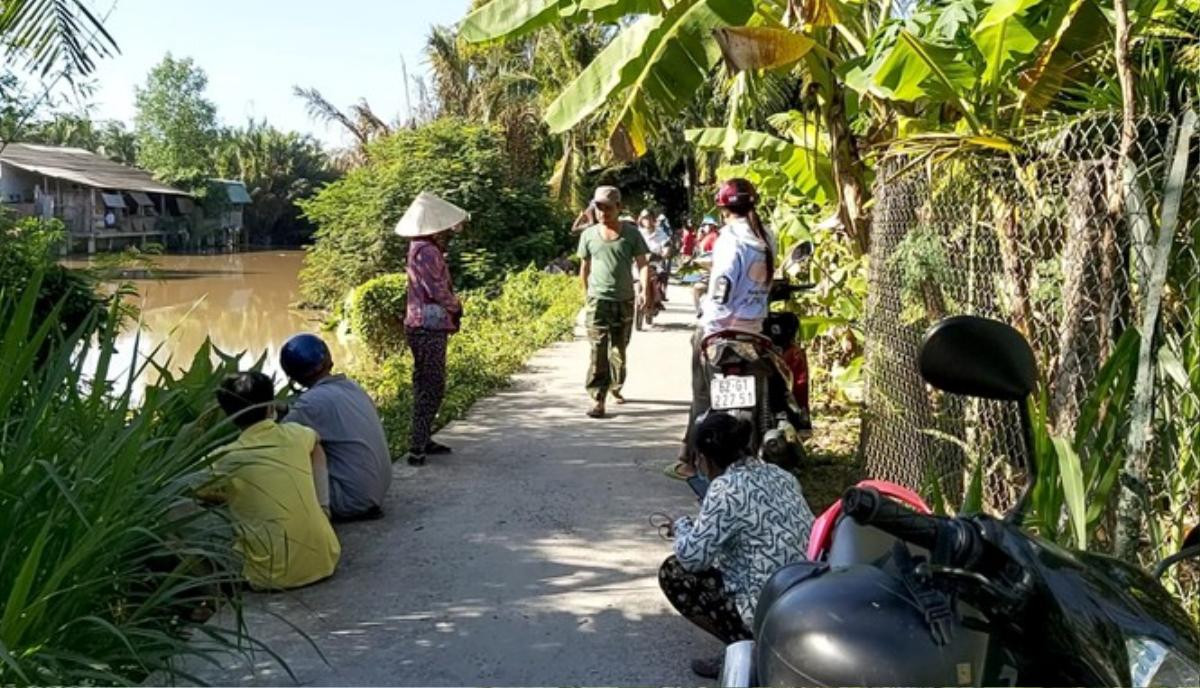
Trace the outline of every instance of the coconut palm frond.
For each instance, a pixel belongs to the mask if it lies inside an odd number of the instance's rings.
[[[107,57],[119,52],[116,41],[104,27],[104,21],[90,10],[82,0],[11,0],[0,5],[0,44],[8,63],[21,63],[30,70],[46,74],[55,71],[72,84],[77,77],[86,76],[94,71],[97,59]]]
[[[345,113],[331,103],[315,88],[306,89],[299,86],[293,86],[293,94],[305,102],[307,112],[312,119],[326,123],[335,123],[339,124],[355,137],[362,146],[369,142],[370,137],[365,130]]]

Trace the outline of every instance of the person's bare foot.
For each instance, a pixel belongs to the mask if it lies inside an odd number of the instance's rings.
[[[595,403],[587,413],[588,417],[599,419],[605,417],[606,413],[605,405],[603,401]]]
[[[622,394],[616,391],[612,391],[611,394],[614,399],[618,405],[622,405],[626,403],[626,399],[624,398]]]

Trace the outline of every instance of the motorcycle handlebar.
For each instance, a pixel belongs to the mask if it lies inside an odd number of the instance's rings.
[[[901,540],[925,548],[931,552],[935,550],[939,535],[940,525],[939,520],[935,517],[917,513],[880,494],[876,489],[853,487],[845,492],[842,498],[843,512],[861,525],[873,526]]]

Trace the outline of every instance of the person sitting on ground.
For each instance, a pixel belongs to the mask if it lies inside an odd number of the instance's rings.
[[[756,602],[766,581],[781,567],[803,560],[814,518],[795,477],[781,468],[745,454],[752,430],[750,423],[720,412],[703,418],[693,434],[700,470],[710,481],[696,520],[684,516],[673,524],[674,554],[666,559],[659,571],[660,586],[670,603],[685,617],[726,644],[751,638]],[[697,659],[691,666],[700,676],[715,677],[720,671],[721,655],[711,659]]]
[[[328,346],[316,335],[299,334],[286,341],[280,355],[281,368],[291,380],[306,390],[292,404],[284,419],[316,430],[328,460],[330,505],[334,521],[381,518],[383,502],[391,482],[392,468],[387,439],[374,403],[360,386],[345,376],[332,374],[333,362]]]
[[[237,533],[235,548],[243,560],[243,575],[251,587],[262,591],[301,587],[332,576],[340,557],[340,544],[330,524],[327,509],[329,496],[325,457],[315,431],[295,423],[275,423],[274,386],[271,379],[260,372],[246,372],[225,378],[216,394],[219,405],[241,431],[236,441],[220,449],[212,468],[215,477],[198,492],[204,500],[227,502]]]

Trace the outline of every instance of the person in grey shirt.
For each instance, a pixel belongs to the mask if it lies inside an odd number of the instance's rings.
[[[293,336],[284,346],[279,357],[284,373],[305,390],[287,411],[286,421],[301,424],[316,431],[327,458],[330,508],[334,520],[351,520],[381,517],[383,501],[391,482],[392,472],[390,454],[384,430],[373,401],[359,385],[343,375],[332,375],[333,361],[327,345],[312,333]]]

